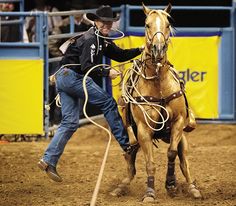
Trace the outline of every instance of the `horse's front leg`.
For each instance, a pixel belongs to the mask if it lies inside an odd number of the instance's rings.
[[[182,117],[178,117],[180,118],[172,125],[170,141],[170,145],[168,149],[167,155],[168,159],[167,172],[166,177],[166,181],[165,186],[167,191],[170,196],[174,196],[176,192],[177,187],[176,186],[175,166],[175,162],[177,154],[178,145],[182,137],[183,132],[184,120]]]
[[[145,194],[143,198],[143,202],[154,202],[156,198],[156,193],[154,185],[155,183],[155,172],[156,170],[154,160],[154,156],[152,139],[153,133],[147,126],[146,124],[142,124],[138,125],[138,137],[141,148],[142,148],[146,163],[147,181],[147,189]]]
[[[180,167],[182,172],[185,177],[188,184],[188,189],[191,196],[197,199],[201,198],[202,196],[199,190],[197,189],[195,184],[191,177],[189,169],[189,164],[187,158],[188,147],[188,143],[186,138],[184,134],[178,146],[178,154],[180,162]]]

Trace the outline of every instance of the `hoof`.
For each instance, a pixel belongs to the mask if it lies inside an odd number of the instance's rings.
[[[171,186],[166,187],[167,193],[170,197],[175,197],[177,194],[177,187],[173,185]]]
[[[155,202],[156,198],[155,190],[151,188],[148,188],[146,193],[143,198],[142,201],[146,203],[147,202],[151,203],[149,202]]]
[[[117,188],[108,194],[112,195],[110,196],[116,197],[120,197],[121,195],[121,189],[119,188]]]
[[[201,199],[202,197],[201,193],[200,192],[196,187],[195,184],[190,184],[189,188],[189,192],[191,196],[195,199]]]
[[[111,192],[109,194],[114,197],[120,197],[126,195],[128,193],[128,189],[118,187]]]
[[[143,200],[144,203],[150,203],[155,202],[155,198],[151,197],[147,197],[149,196],[143,198]]]
[[[175,175],[171,176],[168,176],[166,180],[165,187],[167,191],[167,194],[171,197],[175,197],[177,193],[177,186],[176,179]]]

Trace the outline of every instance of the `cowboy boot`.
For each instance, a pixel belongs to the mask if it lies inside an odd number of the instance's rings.
[[[54,181],[58,182],[62,182],[62,178],[60,176],[57,172],[56,167],[53,166],[48,164],[49,163],[46,163],[42,158],[38,163],[38,167],[43,171],[45,171],[49,178],[53,180]]]

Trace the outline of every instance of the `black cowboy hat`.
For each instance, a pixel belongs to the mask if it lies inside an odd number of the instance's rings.
[[[118,16],[113,12],[111,7],[108,5],[104,5],[100,6],[96,11],[94,15],[94,13],[87,13],[86,16],[89,20],[93,21],[97,19],[104,21],[110,21],[114,22],[118,20],[119,20],[119,16]]]

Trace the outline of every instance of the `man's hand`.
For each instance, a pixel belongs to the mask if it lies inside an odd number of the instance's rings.
[[[109,76],[111,79],[114,79],[118,76],[120,76],[121,72],[118,71],[114,69],[110,69]]]

